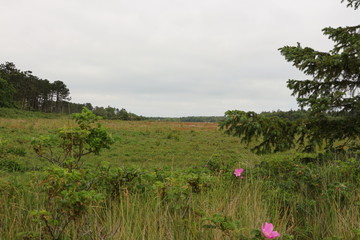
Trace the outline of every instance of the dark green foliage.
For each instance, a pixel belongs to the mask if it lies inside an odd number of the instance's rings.
[[[132,113],[129,113],[124,109],[119,110],[111,107],[110,106],[104,109],[103,107],[94,107],[89,103],[82,104],[70,102],[70,91],[64,82],[58,80],[51,83],[49,80],[40,78],[36,76],[30,71],[23,71],[17,68],[13,62],[7,62],[0,65],[0,108],[17,108],[22,110],[52,113],[62,113],[69,114],[81,112],[82,108],[85,107],[95,112],[94,113],[107,119],[136,120],[142,120],[145,118]]]
[[[225,114],[226,119],[220,124],[220,128],[225,131],[225,133],[240,137],[242,141],[248,144],[253,141],[260,141],[260,143],[251,149],[258,153],[275,152],[282,151],[295,147],[295,136],[300,130],[296,121],[291,121],[287,119],[282,119],[278,117],[265,117],[254,112],[246,112],[235,110],[233,111],[227,111]]]
[[[242,140],[248,143],[252,140],[260,140],[259,144],[252,149],[259,153],[282,151],[295,147],[298,143],[303,150],[308,152],[317,150],[325,145],[327,150],[333,151],[338,148],[337,143],[342,147],[359,141],[360,131],[360,37],[360,25],[351,27],[326,28],[322,30],[334,43],[333,49],[328,52],[320,52],[308,47],[303,47],[299,44],[295,46],[286,46],[279,49],[281,54],[298,69],[311,77],[311,80],[288,80],[288,88],[292,90],[292,95],[296,96],[298,104],[301,109],[308,108],[309,116],[291,121],[274,117],[270,118],[265,118],[252,112],[230,111],[226,112],[226,119],[221,123],[221,127],[226,133],[241,136]],[[350,1],[348,6],[358,9],[359,1]]]
[[[312,112],[304,129],[309,137],[310,141],[315,142],[319,145],[325,140],[329,149],[336,141],[345,140],[347,143],[358,139],[360,135],[360,98],[359,94],[360,82],[360,34],[357,32],[360,28],[360,24],[359,26],[340,28],[325,28],[323,33],[335,42],[334,48],[329,52],[319,52],[307,47],[304,48],[299,45],[295,47],[291,47],[287,46],[280,49],[281,54],[284,55],[286,60],[293,63],[294,66],[308,75],[312,76],[313,80],[288,80],[288,87],[293,91],[293,95],[297,96],[297,100],[301,108],[305,107],[309,107]]]
[[[312,76],[313,80],[288,80],[288,87],[293,91],[292,95],[296,96],[300,107],[310,107],[313,113],[326,112],[349,113],[351,116],[359,113],[360,98],[358,92],[360,85],[359,74],[360,76],[360,61],[359,57],[360,51],[360,34],[356,32],[360,29],[360,25],[352,27],[329,28],[322,29],[325,35],[335,42],[334,48],[329,52],[320,52],[307,47],[303,48],[299,43],[297,47],[286,46],[280,49],[280,51],[287,61],[292,62],[294,66],[308,75]]]
[[[37,76],[33,75],[31,71],[22,71],[16,68],[15,63],[8,62],[0,65],[0,88],[0,107],[12,107],[16,106],[25,110],[32,110],[46,112],[64,112],[63,102],[69,99],[69,90],[65,84],[61,81],[56,81],[52,83],[45,79],[41,79]]]
[[[127,112],[127,110],[123,108],[120,110],[117,108],[112,107],[108,106],[107,108],[101,107],[96,107],[92,109],[93,113],[104,118],[104,119],[108,119],[127,120],[134,120],[136,121],[141,120],[145,120],[146,118],[142,116],[139,116],[133,113]]]
[[[278,111],[265,112],[261,112],[260,115],[266,117],[277,117],[282,119],[295,120],[305,119],[309,116],[309,112],[304,110],[294,110],[286,111],[276,110]]]
[[[14,95],[15,90],[12,85],[11,85],[5,80],[0,77],[0,107],[14,107],[15,104],[13,98],[13,93]]]
[[[356,10],[360,5],[360,0],[345,0],[349,3],[347,5],[348,7],[352,7]],[[346,1],[344,0],[340,1],[342,2]]]

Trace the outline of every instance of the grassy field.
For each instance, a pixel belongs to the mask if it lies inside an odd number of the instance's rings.
[[[280,239],[360,239],[360,226],[359,159],[350,155],[338,162],[332,155],[328,161],[305,163],[300,158],[313,156],[290,152],[258,156],[253,154],[235,137],[228,136],[219,131],[216,123],[201,123],[100,121],[110,132],[115,140],[110,150],[104,150],[100,156],[87,156],[85,170],[69,172],[57,169],[47,170],[50,164],[39,159],[32,149],[31,142],[33,138],[66,126],[74,126],[73,121],[65,117],[55,119],[35,118],[0,118],[0,138],[2,149],[0,164],[0,239],[244,239],[265,239],[261,232],[261,224],[270,221],[281,235]],[[233,175],[234,168],[244,168],[244,178],[238,178]],[[75,203],[71,201],[73,192],[86,195],[77,195]],[[81,201],[86,208],[76,205],[75,211],[72,207]],[[102,199],[98,200],[94,193],[102,194]],[[108,161],[105,167],[98,163]],[[75,216],[69,220],[70,215]]]
[[[93,156],[89,157],[89,162],[94,164],[99,161],[105,160],[116,166],[133,165],[145,167],[164,166],[179,167],[183,167],[204,162],[212,158],[220,158],[224,161],[235,160],[245,164],[253,164],[259,157],[249,152],[240,143],[239,139],[223,134],[219,131],[217,123],[188,123],[166,122],[135,122],[111,120],[107,121],[103,120],[102,123],[104,127],[108,128],[115,140],[114,144],[110,150],[104,150],[100,156]],[[26,151],[26,156],[20,159],[29,166],[33,165],[34,163],[42,165],[35,154],[31,149],[31,142],[32,138],[36,137],[65,126],[72,126],[75,124],[69,119],[44,119],[40,118],[30,119],[10,119],[0,118],[0,128],[2,139],[7,141],[9,145],[22,148]]]

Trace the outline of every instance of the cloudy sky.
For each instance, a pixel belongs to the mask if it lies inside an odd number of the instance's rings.
[[[306,78],[279,54],[278,48],[287,45],[295,45],[299,41],[302,45],[325,51],[332,47],[332,42],[322,35],[321,29],[330,26],[348,26],[360,24],[359,12],[347,7],[338,0],[265,0],[253,1],[231,0],[91,0],[0,0],[0,7],[0,62],[13,62],[20,70],[30,70],[38,77],[52,81],[61,80],[69,87],[73,102],[82,103],[89,102],[97,106],[125,108],[134,113],[146,116],[221,116],[229,109],[264,111],[297,109],[296,101],[286,86],[287,79],[302,79]]]

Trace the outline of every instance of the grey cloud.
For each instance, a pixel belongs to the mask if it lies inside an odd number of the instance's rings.
[[[338,0],[299,1],[279,0],[248,1],[192,0],[110,0],[106,1],[84,0],[73,1],[67,0],[52,1],[40,0],[24,1],[1,1],[0,26],[2,30],[2,36],[0,40],[1,62],[12,61],[22,70],[32,70],[34,74],[42,78],[64,81],[70,89],[73,102],[91,102],[95,105],[122,107],[139,114],[155,116],[221,115],[228,109],[239,109],[259,111],[296,108],[296,102],[286,84],[288,78],[303,79],[307,78],[284,60],[277,49],[285,45],[294,45],[298,42],[325,51],[331,48],[331,42],[320,32],[325,26],[358,25],[358,12],[348,8]]]

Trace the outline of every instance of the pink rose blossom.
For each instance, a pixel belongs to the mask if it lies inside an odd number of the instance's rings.
[[[277,231],[273,231],[274,227],[273,228],[273,224],[265,222],[262,226],[262,232],[265,237],[269,239],[274,239],[272,238],[280,237],[280,235]]]
[[[234,170],[234,175],[237,177],[244,178],[240,175],[243,173],[244,169],[243,168],[239,168]]]

